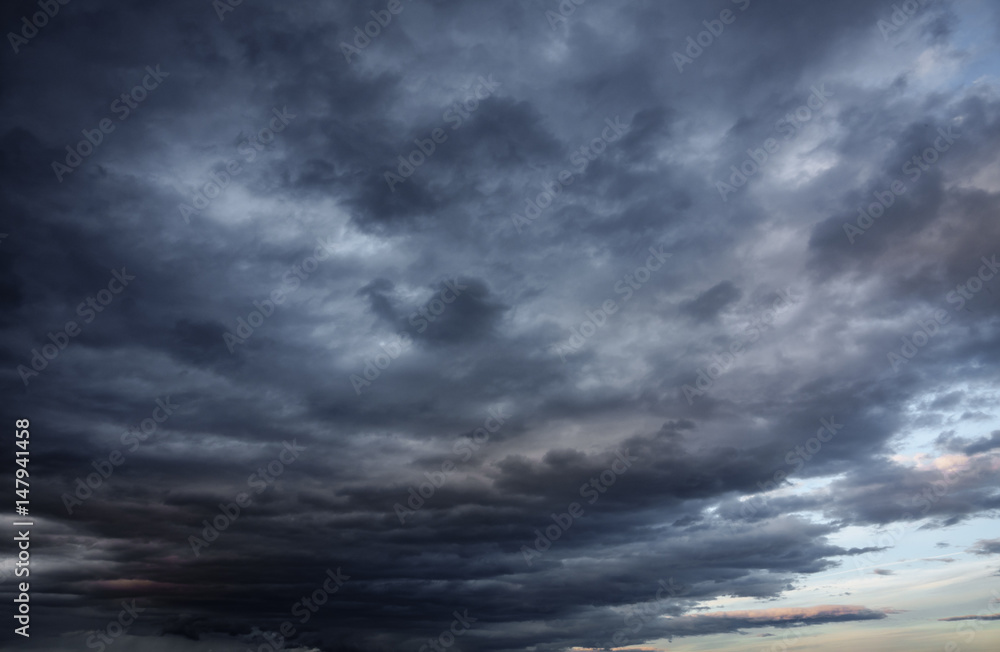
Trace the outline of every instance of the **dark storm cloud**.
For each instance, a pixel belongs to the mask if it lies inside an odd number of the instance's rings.
[[[997,511],[997,434],[958,435],[991,415],[998,355],[996,280],[959,302],[949,299],[996,254],[998,192],[984,180],[1000,143],[1000,106],[987,81],[944,96],[888,62],[894,82],[869,81],[847,54],[881,62],[896,48],[957,47],[951,2],[929,9],[895,47],[884,43],[875,24],[886,8],[859,0],[802,7],[791,2],[694,5],[584,3],[553,28],[546,15],[557,2],[484,3],[409,1],[349,63],[342,51],[387,3],[348,7],[241,3],[221,16],[209,2],[70,3],[2,66],[0,279],[4,418],[31,418],[38,473],[32,506],[47,534],[32,549],[47,570],[35,582],[39,630],[64,636],[34,642],[35,649],[78,649],[131,598],[146,611],[114,649],[243,650],[290,618],[290,606],[320,588],[327,569],[341,568],[351,579],[288,642],[322,650],[417,649],[466,609],[475,621],[457,645],[474,651],[606,647],[633,605],[653,600],[662,581],[684,586],[630,642],[888,617],[866,606],[701,613],[721,596],[777,599],[805,578],[885,547],[834,544],[844,527],[901,523],[943,528]],[[833,96],[736,195],[720,202],[715,176],[776,134],[775,125],[823,83]],[[961,135],[852,246],[843,228],[952,124]],[[894,459],[901,433],[932,427],[939,451],[969,458],[951,473]],[[739,17],[681,73],[671,57],[727,6]],[[937,309],[952,317],[898,372],[886,360]],[[691,404],[680,390],[756,328],[758,335]],[[123,121],[110,108],[156,64],[170,74]],[[116,127],[59,183],[53,170],[107,116]],[[197,555],[190,541],[248,490],[254,500]],[[167,397],[180,407],[133,451],[123,437]],[[523,554],[575,504],[585,511],[529,566]],[[623,283],[648,259],[651,245],[671,254],[668,262],[626,300]],[[570,181],[521,233],[511,223],[566,170]],[[256,494],[250,483],[294,440],[306,451]],[[136,278],[87,322],[85,307],[123,267]],[[71,319],[82,329],[25,384],[35,350],[56,346]],[[584,348],[563,360],[553,351],[586,321],[596,329]],[[786,287],[802,298],[763,325],[761,316]],[[492,409],[506,417],[476,450],[469,446]],[[385,178],[416,150],[424,156],[392,189]],[[787,483],[834,477],[824,489],[786,494]],[[403,524],[394,510],[412,491],[424,501]],[[14,30],[34,2],[5,7],[4,24]],[[484,78],[498,83],[488,96],[461,108]],[[211,200],[186,220],[179,209],[200,193]],[[635,459],[625,473],[607,475],[619,453]],[[820,442],[821,418],[844,424]],[[295,117],[270,134],[275,111]],[[618,139],[603,135],[617,121],[628,126]],[[125,460],[100,477],[115,449]],[[973,551],[993,555],[996,542],[985,540]],[[428,153],[435,128],[448,136]],[[591,318],[610,299],[619,310]],[[370,382],[356,393],[352,375]]]

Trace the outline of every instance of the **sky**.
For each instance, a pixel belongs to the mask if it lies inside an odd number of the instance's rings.
[[[7,45],[0,62],[0,375],[3,422],[16,427],[1,463],[11,486],[22,468],[31,493],[10,496],[0,560],[0,593],[8,611],[0,649],[121,652],[647,651],[925,650],[983,652],[1000,648],[1000,157],[1000,4],[986,0],[655,2],[651,0],[382,0],[347,2],[33,0],[0,9]],[[29,594],[30,630],[10,617]],[[19,566],[17,536],[30,540],[30,563]]]

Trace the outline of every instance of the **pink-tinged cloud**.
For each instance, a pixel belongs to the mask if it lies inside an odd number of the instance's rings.
[[[819,606],[800,608],[793,607],[738,611],[728,611],[711,613],[698,616],[688,617],[693,619],[710,618],[719,618],[748,621],[783,622],[791,622],[819,620],[825,621],[830,620],[876,619],[886,617],[886,610],[874,610],[863,606],[849,605],[819,605]]]
[[[664,617],[651,619],[644,624],[642,634],[646,641],[661,639],[671,641],[676,637],[687,637],[740,632],[752,628],[801,626],[886,619],[893,609],[876,609],[855,605],[819,605],[809,607],[722,611],[712,613],[674,617]]]
[[[952,622],[953,621],[980,620],[985,620],[989,621],[996,620],[1000,620],[1000,613],[995,614],[983,615],[968,615],[943,618],[937,619],[940,621]]]
[[[633,652],[670,652],[664,648],[645,648],[623,647],[621,648],[610,648],[610,652],[624,651]],[[609,648],[585,648],[575,647],[570,649],[574,652],[608,652]]]

